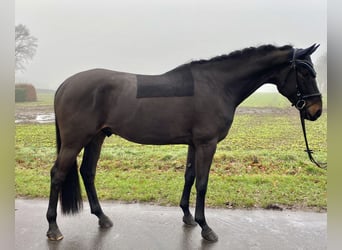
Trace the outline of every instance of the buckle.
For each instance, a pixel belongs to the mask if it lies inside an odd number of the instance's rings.
[[[295,107],[299,110],[302,110],[306,105],[306,101],[302,99],[298,100],[296,104],[295,103]]]

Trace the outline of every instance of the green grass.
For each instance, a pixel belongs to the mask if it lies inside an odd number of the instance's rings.
[[[206,205],[214,207],[235,207],[239,208],[266,207],[273,204],[277,204],[288,207],[303,208],[326,209],[327,205],[327,172],[317,168],[309,160],[304,151],[305,147],[299,119],[296,113],[287,112],[285,107],[284,113],[266,114],[237,114],[229,134],[218,146],[211,170],[207,196]],[[98,194],[101,200],[111,199],[132,202],[150,202],[163,205],[178,205],[182,190],[187,148],[183,145],[150,146],[131,143],[116,136],[112,136],[105,141],[97,168],[96,183]],[[55,159],[55,132],[53,124],[31,125],[16,125],[16,159],[15,173],[16,177],[15,186],[17,196],[34,197],[48,197],[49,191],[49,172]],[[325,112],[317,122],[307,122],[309,144],[315,151],[314,156],[320,161],[325,162],[327,157],[327,130],[326,126],[327,115]],[[248,101],[255,107],[269,101],[260,99]],[[195,190],[190,201],[194,204]],[[78,160],[80,164],[82,152]]]
[[[291,105],[287,99],[285,97],[278,93],[272,92],[267,93],[263,92],[258,92],[254,93],[250,96],[243,102],[240,105],[240,107],[254,107],[259,108],[263,107],[284,108],[290,107]],[[327,105],[327,100],[326,95],[323,95],[323,106],[326,107]]]
[[[37,101],[33,102],[19,102],[15,103],[16,107],[28,107],[45,106],[49,106],[53,105],[54,92],[40,92],[38,89],[37,91]]]
[[[290,105],[289,101],[278,93],[272,93],[274,92],[268,93],[261,93],[257,92],[250,96],[243,102],[240,105],[240,107],[256,107],[258,108],[263,107],[267,107],[282,108],[289,107]]]

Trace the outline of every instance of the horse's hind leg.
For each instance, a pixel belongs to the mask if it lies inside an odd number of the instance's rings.
[[[95,178],[96,171],[96,167],[100,154],[102,145],[105,137],[104,133],[101,132],[96,136],[86,145],[80,170],[81,174],[86,190],[91,209],[91,213],[96,215],[99,219],[99,223],[100,227],[105,228],[111,227],[113,224],[111,220],[104,214],[98,200],[94,182]]]
[[[63,187],[64,182],[69,174],[76,178],[74,174],[76,169],[76,175],[77,173],[76,158],[79,151],[72,148],[61,148],[56,161],[50,172],[51,176],[50,192],[49,203],[47,212],[46,216],[49,223],[49,228],[47,232],[47,237],[51,240],[61,240],[63,237],[57,225],[56,219],[57,217],[57,207],[59,194]],[[79,206],[73,208],[73,212],[77,212]],[[75,180],[69,178],[70,182]]]
[[[57,211],[58,197],[60,190],[61,186],[60,185],[61,179],[56,177],[57,173],[57,166],[58,164],[57,159],[54,165],[51,170],[50,175],[51,177],[50,192],[48,210],[46,216],[49,224],[49,228],[46,235],[47,235],[48,239],[53,240],[59,240],[63,239],[63,236],[60,231],[57,225],[56,219],[57,217]]]
[[[184,214],[183,219],[183,221],[186,225],[195,226],[197,225],[189,209],[189,201],[190,197],[191,189],[194,183],[195,177],[195,151],[194,147],[189,145],[188,150],[187,161],[186,166],[185,177],[184,175],[185,182],[181,200],[180,202],[180,206],[182,209]]]

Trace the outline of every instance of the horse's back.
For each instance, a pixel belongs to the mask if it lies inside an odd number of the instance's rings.
[[[97,91],[107,92],[116,89],[122,88],[124,85],[131,84],[131,85],[136,83],[136,75],[128,73],[121,72],[103,69],[91,69],[93,70],[84,71],[76,74],[70,77],[63,82],[58,89],[55,96],[55,101],[58,101],[59,98],[70,98],[74,100],[78,98],[83,99],[86,97],[90,97],[92,92],[93,93]]]

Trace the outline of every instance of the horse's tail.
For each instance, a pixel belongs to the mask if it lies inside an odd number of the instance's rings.
[[[56,141],[57,151],[57,155],[59,154],[61,146],[61,141],[59,128],[56,116],[55,118],[55,122],[56,136]]]
[[[60,194],[61,208],[63,214],[75,214],[79,212],[83,208],[81,192],[78,172],[77,167],[77,162],[75,161],[69,170],[62,185]],[[58,124],[57,119],[55,120],[56,132],[57,153],[59,153],[61,148],[61,140],[59,128]]]
[[[83,207],[79,178],[76,160],[73,165],[69,171],[62,185],[60,196],[61,205],[62,213],[65,214],[75,214],[79,212]]]

